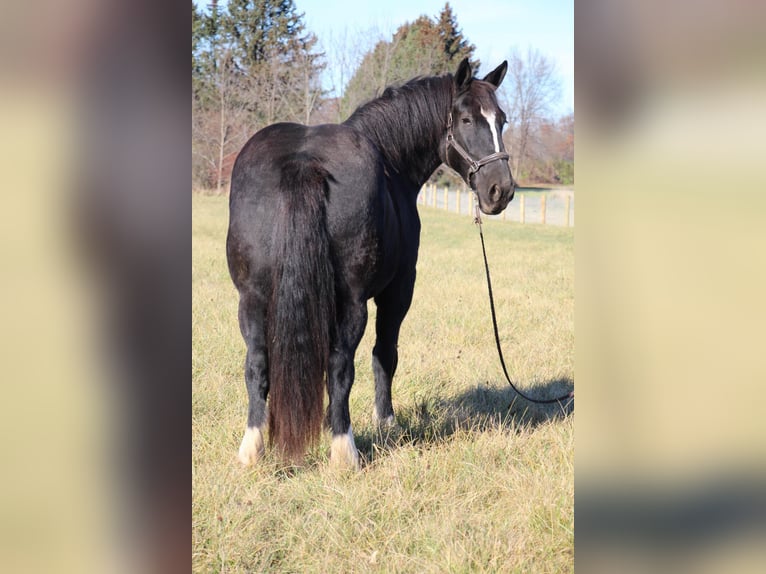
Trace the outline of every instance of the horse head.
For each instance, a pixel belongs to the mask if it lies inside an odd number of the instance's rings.
[[[474,79],[468,59],[463,59],[454,77],[455,93],[445,135],[444,162],[459,173],[477,195],[480,208],[485,214],[497,214],[505,208],[513,197],[516,185],[511,173],[501,133],[507,117],[498,104],[495,93],[507,71],[506,60],[481,80]]]

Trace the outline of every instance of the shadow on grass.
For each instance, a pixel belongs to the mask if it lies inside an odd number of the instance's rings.
[[[445,399],[434,396],[418,400],[413,404],[398,409],[396,413],[396,425],[390,428],[380,428],[370,427],[363,429],[355,436],[356,445],[366,461],[371,462],[388,450],[406,445],[434,444],[444,441],[459,431],[478,432],[500,429],[506,432],[519,432],[524,429],[532,429],[546,422],[567,417],[574,411],[574,399],[550,404],[539,404],[530,402],[522,398],[509,386],[493,387],[477,384],[458,396]],[[533,387],[522,389],[527,395],[543,400],[565,395],[574,389],[574,383],[570,378],[558,378]],[[433,388],[438,389],[441,385],[435,384]]]

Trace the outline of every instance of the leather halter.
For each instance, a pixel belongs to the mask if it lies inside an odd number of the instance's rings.
[[[497,152],[484,157],[478,160],[474,160],[462,146],[457,141],[454,136],[453,129],[453,119],[451,111],[447,123],[447,135],[445,147],[445,162],[447,166],[453,169],[449,162],[448,153],[450,147],[453,147],[462,158],[468,163],[469,169],[465,180],[473,187],[471,183],[471,176],[479,170],[482,166],[497,160],[508,160],[510,156],[505,152]]]

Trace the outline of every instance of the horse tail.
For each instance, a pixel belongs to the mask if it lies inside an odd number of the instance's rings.
[[[288,161],[282,169],[273,239],[273,289],[267,315],[267,336],[270,390],[269,407],[269,440],[288,460],[297,460],[318,440],[322,427],[325,380],[329,359],[330,343],[335,327],[335,284],[326,216],[326,204],[329,174],[315,158],[302,156]]]

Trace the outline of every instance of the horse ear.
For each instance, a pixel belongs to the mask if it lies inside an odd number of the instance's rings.
[[[506,74],[507,68],[507,61],[503,61],[497,68],[488,74],[483,80],[493,85],[497,88],[502,82]]]
[[[469,63],[468,58],[464,58],[459,65],[458,69],[455,75],[455,83],[458,90],[467,86],[472,79],[472,69]]]

